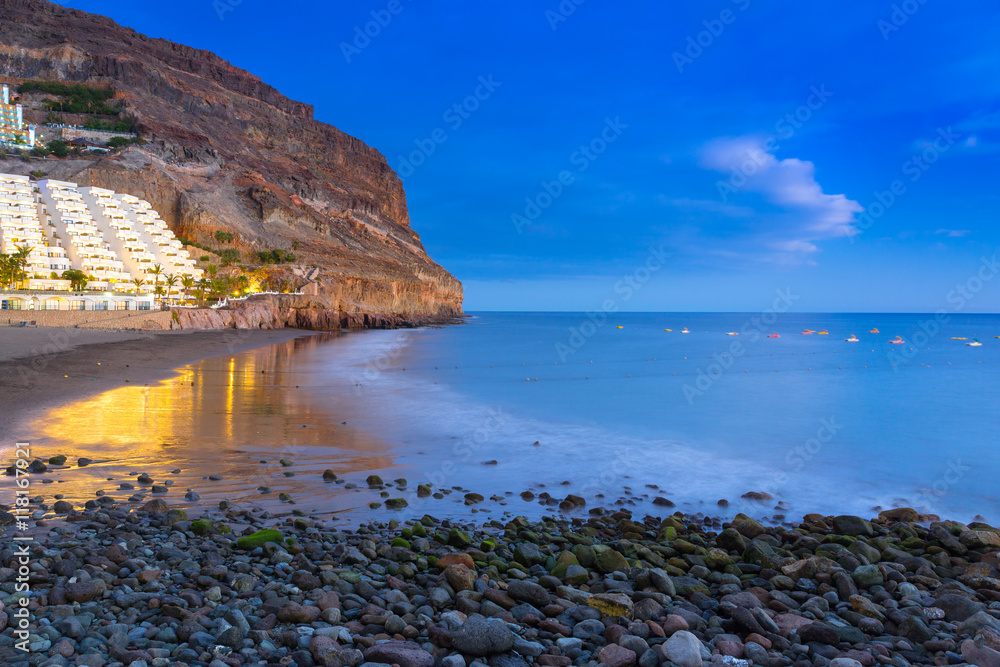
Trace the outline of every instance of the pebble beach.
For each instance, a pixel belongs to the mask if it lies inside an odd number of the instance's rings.
[[[766,525],[742,513],[727,522],[672,513],[639,517],[624,509],[582,508],[571,495],[563,511],[534,522],[521,517],[477,523],[442,520],[429,515],[400,523],[386,507],[402,507],[406,500],[389,498],[371,520],[343,528],[300,508],[282,513],[225,502],[177,510],[161,498],[121,503],[102,495],[80,507],[65,501],[33,503],[33,540],[25,547],[5,539],[0,570],[0,659],[6,664],[114,666],[252,665],[448,667],[595,666],[857,667],[967,664],[996,667],[1000,651],[1000,530],[986,524],[943,521],[907,508],[888,510],[869,520],[854,516],[806,516],[792,527]],[[9,538],[15,517],[6,506],[0,519]],[[29,610],[28,629],[21,635],[19,609]],[[30,662],[15,649],[20,640],[30,647]],[[377,478],[367,479],[373,490],[392,488]],[[27,583],[30,593],[14,589],[19,580]],[[331,472],[316,483],[334,483]]]

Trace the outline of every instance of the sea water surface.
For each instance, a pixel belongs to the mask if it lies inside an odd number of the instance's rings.
[[[684,511],[720,516],[748,510],[756,516],[797,518],[808,512],[872,514],[874,508],[905,505],[953,519],[1000,521],[1000,338],[1000,317],[992,315],[906,315],[785,314],[764,325],[759,314],[615,314],[606,319],[581,313],[479,313],[457,326],[308,337],[184,367],[179,376],[154,387],[126,387],[56,410],[31,427],[36,444],[102,460],[86,474],[109,490],[138,470],[175,481],[174,497],[184,486],[208,499],[261,500],[285,491],[303,508],[356,515],[382,499],[375,493],[317,481],[325,468],[362,487],[368,473],[408,482],[389,491],[411,503],[400,515],[468,516],[471,511],[543,514],[559,508],[520,498],[521,492],[582,495],[588,507],[623,505],[638,513],[672,511],[651,502],[664,497]],[[443,499],[417,498],[416,484],[431,481],[435,490],[458,488]],[[468,490],[487,496],[487,501],[467,507],[462,500]],[[749,491],[773,495],[766,504],[740,498]],[[78,478],[59,490],[85,495]]]

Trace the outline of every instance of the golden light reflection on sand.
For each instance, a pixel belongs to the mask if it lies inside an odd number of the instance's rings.
[[[263,484],[292,493],[317,493],[319,473],[331,467],[339,476],[358,471],[392,468],[394,463],[385,443],[340,423],[349,417],[309,388],[310,377],[291,360],[295,352],[318,345],[337,344],[330,336],[309,336],[240,353],[204,360],[179,369],[177,376],[151,386],[128,385],[53,410],[31,425],[34,446],[67,455],[72,465],[80,456],[96,460],[94,465],[62,473],[58,491],[70,497],[93,497],[95,483],[106,482],[104,489],[116,487],[107,481],[128,481],[128,473],[140,470],[160,479],[174,468],[183,471],[175,478],[175,485],[222,492],[241,498]],[[274,465],[280,457],[294,460],[296,477],[285,478]],[[205,483],[203,478],[211,473],[225,477],[221,483]]]

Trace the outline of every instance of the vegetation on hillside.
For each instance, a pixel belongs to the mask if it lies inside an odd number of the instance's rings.
[[[18,92],[22,94],[33,92],[41,92],[56,96],[57,100],[47,100],[44,104],[49,111],[67,113],[103,115],[117,116],[121,110],[109,105],[108,101],[113,97],[114,91],[108,88],[48,81],[27,81],[19,86]]]
[[[114,123],[95,118],[86,120],[83,125],[85,129],[114,132],[127,133],[134,133],[134,124],[127,121],[118,121]]]

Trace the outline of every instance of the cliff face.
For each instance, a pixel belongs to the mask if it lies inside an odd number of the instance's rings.
[[[325,331],[343,329],[385,329],[414,327],[442,321],[440,316],[385,314],[387,313],[344,312],[330,308],[329,302],[322,297],[314,298],[292,295],[282,296],[257,296],[243,302],[236,302],[219,309],[176,309],[171,312],[171,329],[265,329],[294,328]]]
[[[241,251],[293,249],[299,263],[320,266],[320,292],[334,300],[334,310],[412,315],[454,316],[461,313],[462,284],[430,259],[410,222],[402,183],[381,154],[358,139],[314,119],[312,106],[288,99],[268,84],[208,52],[139,34],[108,19],[40,0],[0,0],[0,73],[11,79],[43,79],[112,86],[125,118],[134,122],[139,135],[150,143],[92,162],[72,161],[80,170],[66,174],[70,164],[60,165],[59,177],[132,194],[149,200],[178,235],[207,244],[215,230],[235,232]],[[20,167],[29,171],[40,167],[34,163]]]

